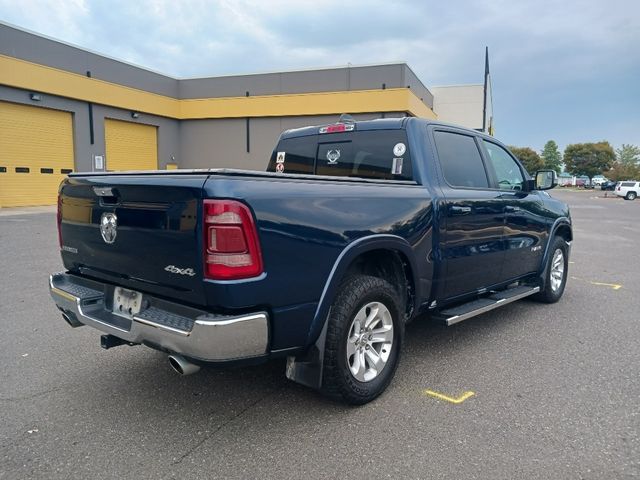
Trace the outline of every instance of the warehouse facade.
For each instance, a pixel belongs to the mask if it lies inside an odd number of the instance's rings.
[[[0,207],[55,204],[59,182],[71,171],[103,171],[224,167],[263,170],[279,134],[284,130],[306,125],[332,123],[343,113],[350,113],[357,119],[404,116],[449,119],[434,110],[434,95],[404,63],[191,79],[177,79],[122,62],[4,24],[0,24]],[[457,116],[454,121],[481,130],[483,114],[478,112],[478,91],[470,98],[469,87],[447,87],[447,105],[456,104],[455,89],[466,89],[459,99],[466,105],[454,105]]]

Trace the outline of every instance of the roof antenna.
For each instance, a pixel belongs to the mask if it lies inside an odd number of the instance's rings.
[[[356,123],[356,121],[350,114],[342,113],[340,117],[338,123]]]

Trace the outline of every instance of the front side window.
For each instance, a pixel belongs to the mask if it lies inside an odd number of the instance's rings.
[[[453,187],[472,188],[488,188],[489,186],[487,177],[483,162],[475,141],[474,137],[466,135],[444,131],[435,131],[434,134],[436,149],[445,179],[449,185]]]
[[[495,172],[499,189],[504,190],[523,190],[524,182],[524,177],[518,165],[505,149],[493,143],[483,140],[489,159],[489,163],[493,168]]]

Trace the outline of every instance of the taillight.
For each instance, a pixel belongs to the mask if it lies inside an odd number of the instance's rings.
[[[240,202],[232,200],[204,200],[203,206],[204,254],[204,272],[205,278],[227,280],[254,277],[261,274],[263,270],[262,257],[255,223],[248,207]]]
[[[57,226],[59,245],[60,249],[62,249],[62,234],[61,230],[62,216],[62,198],[61,194],[58,194],[57,209]]]

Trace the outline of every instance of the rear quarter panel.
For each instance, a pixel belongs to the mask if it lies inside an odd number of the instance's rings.
[[[234,178],[230,176],[212,176],[204,186],[204,196],[211,198],[230,198],[245,202],[253,210],[258,226],[265,271],[264,275],[255,279],[240,281],[205,281],[205,290],[210,307],[245,308],[260,306],[273,309],[272,346],[274,350],[304,345],[307,341],[318,304],[337,259],[349,244],[365,237],[383,234],[395,235],[405,240],[412,247],[420,278],[432,279],[431,265],[427,259],[432,243],[433,214],[431,200],[425,188],[419,185],[409,185],[320,181],[286,178]]]

